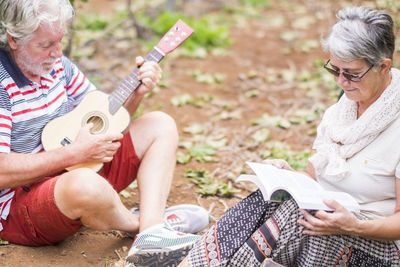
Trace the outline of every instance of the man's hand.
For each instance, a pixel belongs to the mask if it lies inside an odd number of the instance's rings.
[[[267,164],[268,164],[272,165],[280,169],[284,169],[294,171],[294,170],[288,163],[288,162],[282,159],[269,159],[262,161],[262,163]]]
[[[315,216],[311,215],[309,212],[302,210],[302,215],[303,213],[305,219],[299,219],[298,223],[306,228],[303,230],[303,234],[313,235],[317,236],[326,235],[333,235],[342,234],[353,235],[357,235],[357,231],[358,227],[359,219],[357,219],[355,215],[346,209],[335,200],[327,200],[323,202],[335,211],[331,212],[327,212],[321,210],[316,212]]]
[[[117,141],[123,138],[123,134],[91,134],[90,131],[94,124],[90,123],[81,128],[78,134],[73,143],[69,145],[71,149],[73,149],[74,156],[77,160],[77,164],[93,162],[110,162],[113,158],[113,156],[116,152],[120,146],[120,142]]]
[[[136,63],[139,68],[138,79],[142,81],[142,83],[139,87],[135,92],[135,93],[143,96],[145,94],[149,92],[154,89],[161,79],[162,77],[162,71],[158,63],[151,61],[147,61],[145,62],[143,58],[143,57],[138,56],[140,57],[136,57]]]

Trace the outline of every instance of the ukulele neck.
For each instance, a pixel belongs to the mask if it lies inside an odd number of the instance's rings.
[[[121,107],[126,101],[133,92],[140,86],[142,82],[138,79],[138,75],[139,69],[137,66],[118,87],[110,94],[109,99],[109,110],[110,114],[114,115]],[[160,51],[156,46],[145,58],[145,61],[149,61],[160,62],[163,58],[166,55]]]

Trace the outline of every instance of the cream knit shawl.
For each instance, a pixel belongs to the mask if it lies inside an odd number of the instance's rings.
[[[357,119],[357,103],[347,98],[345,93],[338,102],[327,109],[317,130],[317,135],[313,147],[317,152],[308,159],[313,165],[317,177],[321,176],[338,181],[346,177],[349,171],[349,167],[346,161],[367,146],[399,116],[400,112],[400,70],[392,68],[392,79],[390,85],[386,88],[378,99]]]

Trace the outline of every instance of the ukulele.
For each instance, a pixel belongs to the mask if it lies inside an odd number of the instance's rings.
[[[137,66],[118,87],[110,94],[98,90],[90,91],[72,111],[49,122],[44,128],[42,134],[42,143],[45,151],[49,151],[71,144],[75,139],[81,127],[82,127],[92,122],[91,134],[111,134],[122,133],[128,126],[131,120],[130,113],[122,106],[132,93],[142,84],[138,77],[138,68]],[[178,21],[162,38],[150,53],[145,57],[145,61],[152,61],[159,62],[167,54],[171,52],[186,40],[193,32],[195,31],[179,19]],[[102,168],[103,162],[88,163],[80,164],[66,168],[69,171],[78,168],[86,167],[98,171]]]

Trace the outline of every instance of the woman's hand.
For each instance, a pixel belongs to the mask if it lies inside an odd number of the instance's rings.
[[[332,200],[327,200],[323,202],[335,211],[331,212],[327,212],[321,210],[316,212],[315,216],[311,215],[308,211],[302,210],[302,214],[304,215],[304,219],[299,219],[298,222],[301,225],[305,227],[303,234],[319,236],[324,235],[333,235],[342,234],[353,235],[357,235],[357,231],[359,222],[360,222],[355,215],[346,209],[336,201]]]
[[[272,165],[280,169],[284,169],[294,171],[294,170],[288,163],[288,162],[282,159],[268,159],[261,162],[263,163]]]

